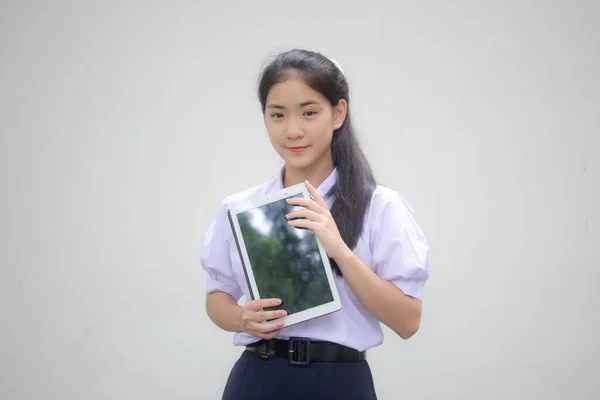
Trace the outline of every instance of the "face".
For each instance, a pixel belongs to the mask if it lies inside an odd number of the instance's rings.
[[[343,99],[334,108],[325,97],[298,79],[290,78],[284,82],[274,85],[271,89],[267,98],[264,116],[266,126],[272,145],[285,162],[287,167],[302,169],[331,165],[331,152],[330,147],[334,130],[340,128],[346,115],[347,105]]]

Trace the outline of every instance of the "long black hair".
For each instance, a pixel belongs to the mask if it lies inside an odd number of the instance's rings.
[[[334,131],[331,144],[332,160],[338,174],[337,181],[328,194],[334,199],[330,211],[347,246],[352,249],[356,246],[362,232],[365,214],[370,203],[376,184],[376,179],[367,159],[359,144],[350,116],[350,103],[348,82],[342,71],[328,58],[319,53],[305,50],[295,49],[280,54],[263,69],[259,80],[258,95],[263,114],[265,110],[267,97],[272,87],[292,77],[297,77],[314,90],[322,94],[334,108],[342,98],[348,103],[348,110],[345,120],[339,129]],[[337,274],[341,274],[338,265],[331,259],[332,268]]]

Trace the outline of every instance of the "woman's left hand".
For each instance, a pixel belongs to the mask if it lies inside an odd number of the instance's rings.
[[[348,254],[350,250],[342,238],[335,222],[323,198],[309,181],[305,181],[306,186],[310,194],[315,199],[305,198],[291,198],[287,199],[288,204],[305,207],[304,209],[294,211],[286,215],[289,225],[299,228],[304,228],[312,230],[319,239],[329,257],[335,260]]]

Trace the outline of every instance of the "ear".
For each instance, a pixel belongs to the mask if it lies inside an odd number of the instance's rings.
[[[347,114],[348,106],[346,100],[341,99],[335,107],[333,107],[333,126],[334,130],[339,129],[343,124],[346,118]]]

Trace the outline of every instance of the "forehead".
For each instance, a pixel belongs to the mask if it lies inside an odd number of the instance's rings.
[[[312,101],[320,103],[327,104],[327,99],[320,93],[316,91],[306,84],[301,80],[297,78],[290,78],[285,81],[275,84],[271,89],[267,97],[267,104],[273,103],[285,106],[294,106],[308,101]]]

